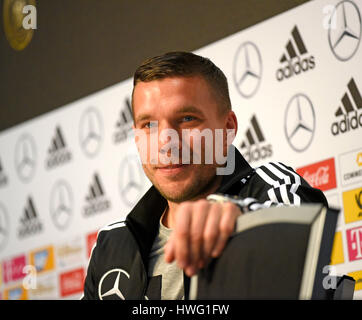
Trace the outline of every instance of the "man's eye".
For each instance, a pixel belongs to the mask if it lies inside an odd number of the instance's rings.
[[[154,127],[157,126],[157,122],[155,121],[151,121],[149,122],[148,122],[144,124],[144,127],[149,129]]]
[[[184,116],[182,120],[185,122],[188,122],[196,119],[194,118],[196,117],[190,116],[185,116],[185,118]]]

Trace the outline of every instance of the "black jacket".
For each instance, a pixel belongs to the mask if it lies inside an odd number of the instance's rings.
[[[96,244],[93,248],[85,281],[83,299],[156,299],[160,297],[160,289],[161,279],[148,279],[147,272],[148,257],[154,240],[158,231],[159,221],[167,203],[153,185],[127,216],[125,221],[121,221],[107,226],[99,231]],[[252,198],[248,209],[253,210],[272,205],[297,205],[308,202],[328,204],[324,195],[320,190],[310,187],[307,182],[290,168],[280,163],[272,162],[254,169],[246,161],[239,152],[235,149],[236,166],[233,174],[224,176],[221,185],[216,192],[226,194],[237,195],[243,199]],[[187,297],[189,279],[184,275],[185,293]]]

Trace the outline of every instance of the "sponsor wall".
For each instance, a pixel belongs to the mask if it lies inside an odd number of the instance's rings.
[[[211,58],[228,76],[231,99],[239,122],[239,130],[234,143],[253,167],[269,161],[280,161],[295,168],[310,184],[324,191],[331,206],[341,208],[331,260],[337,274],[349,274],[356,279],[355,299],[362,299],[362,74],[361,21],[362,1],[327,1],[321,0],[308,3],[200,49],[194,52]],[[151,184],[143,173],[133,141],[130,101],[133,80],[129,79],[115,85],[0,133],[0,299],[75,299],[81,296],[88,260],[99,229],[106,224],[123,219]]]

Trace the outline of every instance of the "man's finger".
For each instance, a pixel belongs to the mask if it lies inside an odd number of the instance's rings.
[[[190,237],[190,251],[189,272],[189,276],[193,275],[198,270],[200,261],[203,257],[203,251],[202,253],[203,243],[203,233],[208,213],[209,202],[205,200],[199,200],[192,205],[192,213]]]
[[[219,224],[221,216],[221,205],[218,203],[212,203],[209,208],[209,211],[205,225],[204,233],[203,250],[203,254],[204,262],[210,258],[211,254],[212,251],[218,238],[219,228]]]
[[[223,250],[225,246],[227,241],[234,230],[237,217],[241,214],[241,213],[237,206],[231,203],[223,203],[222,213],[219,226],[219,235],[215,246],[212,251],[211,255],[214,259],[219,256]]]

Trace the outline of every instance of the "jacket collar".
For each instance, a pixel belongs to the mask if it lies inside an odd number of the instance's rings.
[[[219,193],[227,193],[230,189],[236,182],[240,182],[241,178],[245,178],[251,174],[254,170],[244,158],[238,150],[238,149],[231,145],[228,155],[227,163],[228,165],[232,162],[234,162],[234,169],[232,174],[228,175],[224,175],[220,186],[216,192]]]
[[[153,185],[145,194],[128,215],[125,222],[133,234],[139,246],[141,255],[146,268],[147,269],[149,254],[154,240],[157,234],[159,227],[159,221],[168,203]],[[243,178],[245,178],[253,172],[252,168],[237,149],[233,146],[230,147],[234,149],[234,152],[229,152],[232,150],[229,150],[227,161],[228,165],[230,161],[235,161],[235,167],[233,173],[229,175],[224,175],[220,186],[216,192],[221,193],[225,193],[230,192],[233,186]]]

